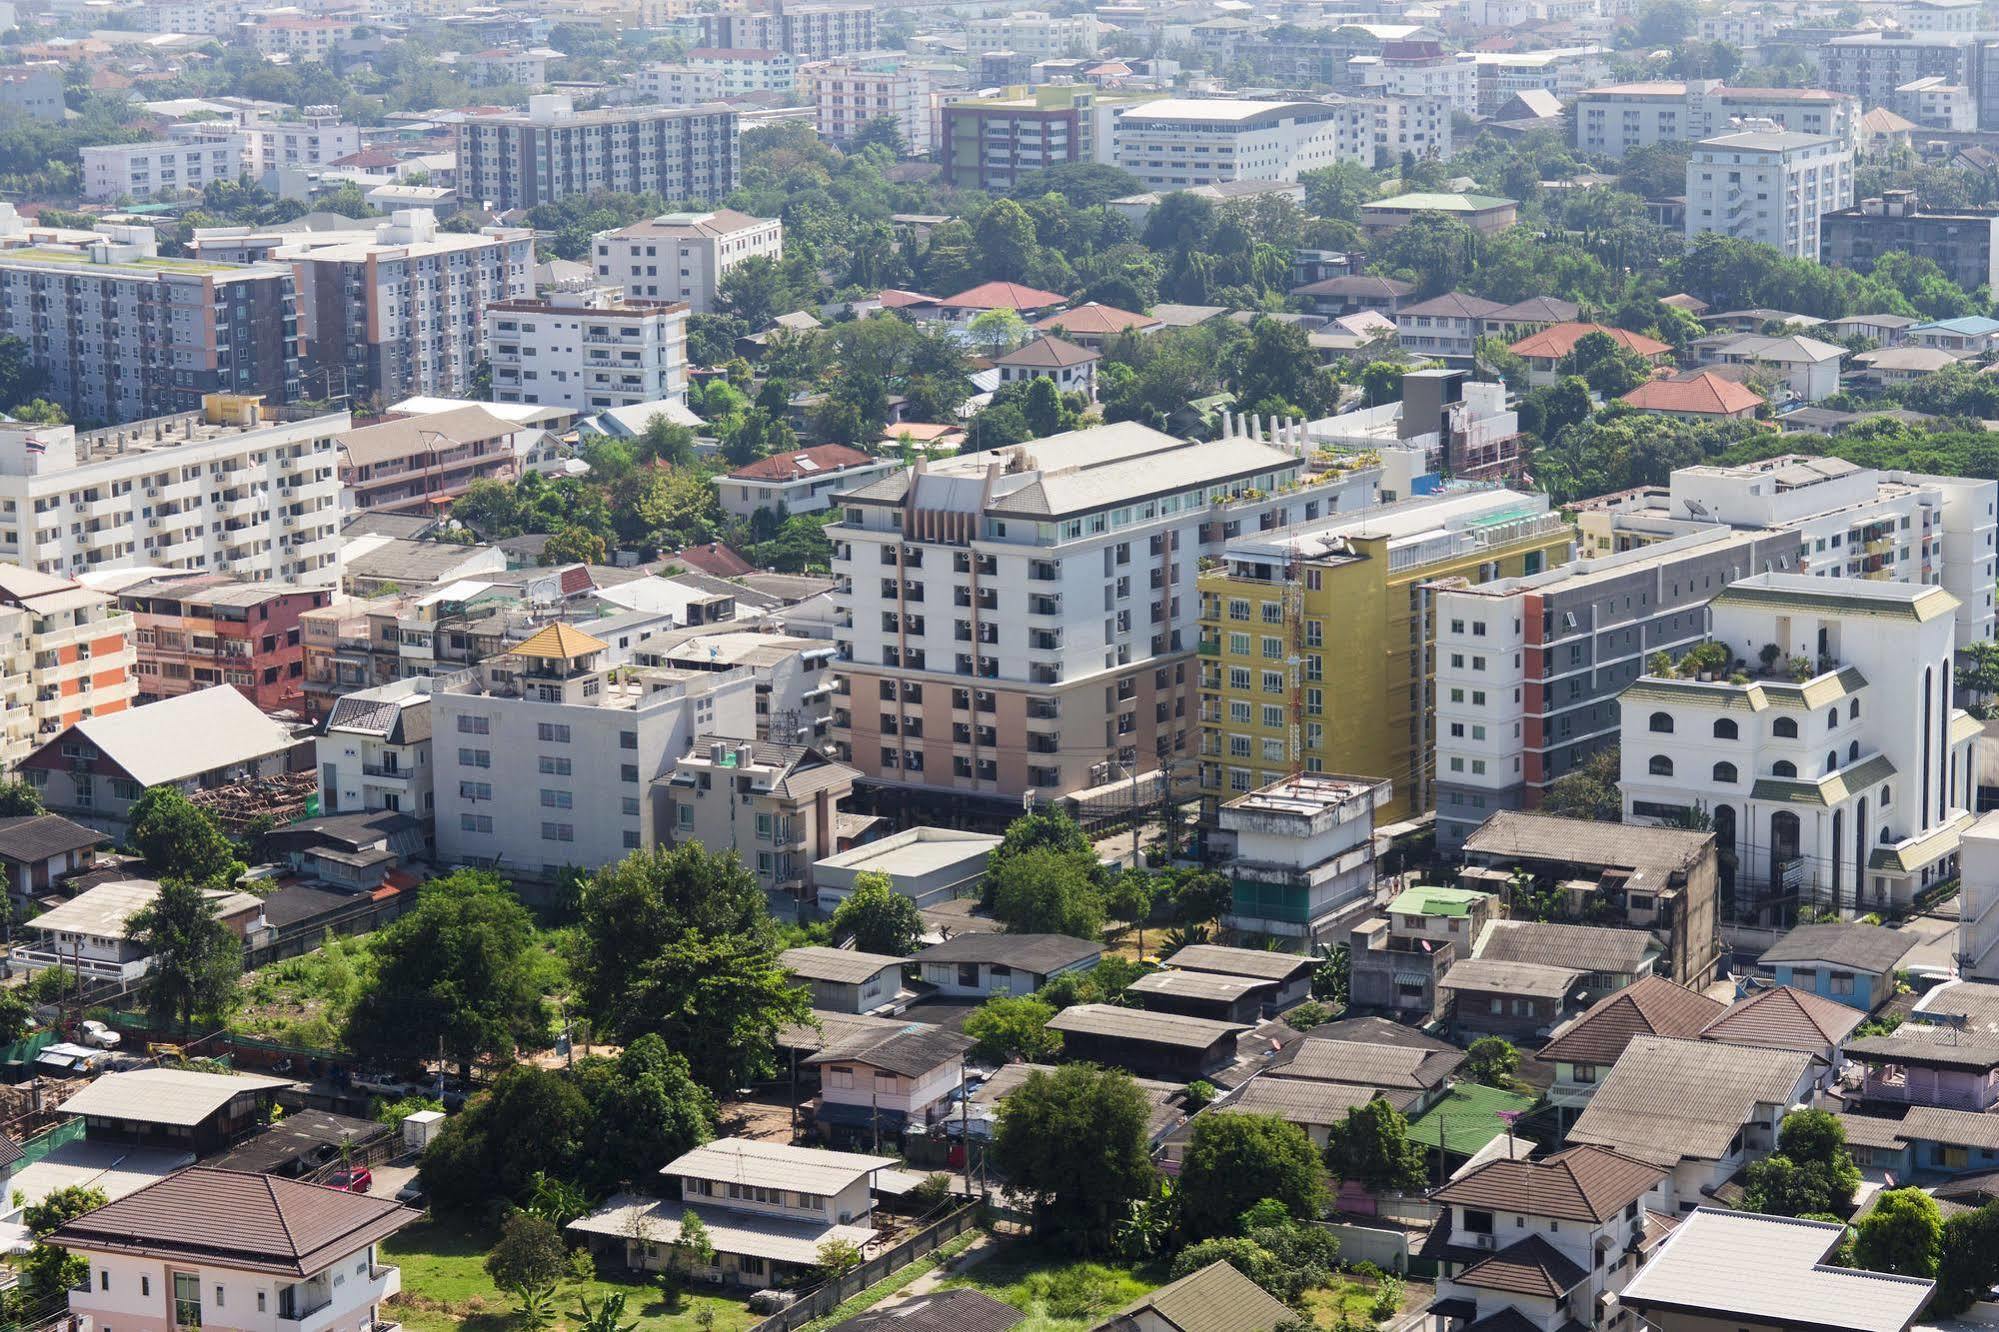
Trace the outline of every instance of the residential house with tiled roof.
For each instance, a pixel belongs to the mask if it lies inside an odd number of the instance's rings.
[[[1262,1076],[1275,1080],[1342,1084],[1355,1089],[1358,1105],[1379,1095],[1410,1119],[1418,1118],[1448,1092],[1451,1075],[1464,1063],[1464,1052],[1443,1043],[1406,1045],[1360,1039],[1343,1039],[1313,1034],[1283,1050]]]
[[[1782,986],[1790,986],[1828,998],[1866,1014],[1893,997],[1895,969],[1920,940],[1911,932],[1857,921],[1841,923],[1815,923],[1796,926],[1763,952],[1756,968]]]
[[[1839,1080],[1845,1060],[1843,1045],[1865,1016],[1844,1004],[1793,987],[1779,986],[1757,990],[1742,998],[1700,1032],[1701,1039],[1746,1046],[1801,1051],[1812,1056],[1818,1065],[1817,1082],[1821,1089],[1831,1090]]]
[[[1753,390],[1710,372],[1703,372],[1686,379],[1662,379],[1649,381],[1621,396],[1619,401],[1638,410],[1684,420],[1711,421],[1752,419],[1765,400]]]
[[[940,300],[937,307],[946,317],[959,322],[968,322],[980,314],[994,310],[1010,310],[1029,320],[1045,316],[1066,305],[1068,298],[1060,294],[1041,290],[1017,283],[1002,281],[989,281]]]
[[[1580,1113],[1633,1039],[1639,1036],[1694,1038],[1728,1010],[1726,1004],[1656,975],[1645,977],[1600,999],[1586,1011],[1556,1031],[1537,1053],[1538,1058],[1555,1066],[1556,1074],[1548,1094],[1565,1121]]]
[[[1142,335],[1155,332],[1164,327],[1163,322],[1154,315],[1136,313],[1092,301],[1083,303],[1039,321],[1035,326],[1037,332],[1057,335],[1077,345],[1101,351],[1106,343],[1127,331]]]
[[[974,1043],[970,1037],[942,1025],[912,1022],[891,1029],[855,1032],[822,1048],[804,1062],[819,1074],[820,1092],[812,1104],[812,1120],[819,1136],[830,1142],[856,1144],[899,1140],[906,1130],[928,1128],[949,1112],[964,1083],[964,1056]]]
[[[1796,399],[1815,403],[1840,391],[1840,363],[1848,353],[1844,347],[1798,333],[1771,336],[1749,333],[1717,336],[1698,340],[1693,347],[1702,364],[1745,365],[1762,370],[1782,382]]]
[[[1156,1289],[1095,1327],[1092,1332],[1270,1332],[1297,1319],[1293,1311],[1225,1261],[1219,1261]]]
[[[1462,1173],[1429,1195],[1440,1212],[1421,1253],[1439,1265],[1432,1315],[1463,1325],[1555,1332],[1565,1327],[1617,1327],[1614,1297],[1637,1270],[1644,1254],[1671,1230],[1664,1169],[1597,1146],[1579,1146],[1539,1160],[1495,1159]]]
[[[904,992],[900,981],[907,958],[854,949],[813,945],[788,948],[778,960],[793,982],[811,991],[813,1009],[853,1014],[868,1014],[885,1008]]]
[[[1623,329],[1592,323],[1570,322],[1547,327],[1513,343],[1509,349],[1528,363],[1530,385],[1539,386],[1553,384],[1558,376],[1558,366],[1584,337],[1597,332],[1609,337],[1623,349],[1654,365],[1662,364],[1673,349],[1667,343]]]
[[[733,578],[756,572],[756,566],[750,563],[730,547],[720,542],[712,542],[683,548],[667,558],[667,564],[676,564],[720,578]]]
[[[1344,274],[1316,280],[1291,289],[1287,295],[1309,312],[1329,316],[1340,316],[1371,310],[1393,317],[1415,290],[1414,284],[1403,280],[1371,275]]]
[[[1413,355],[1467,361],[1473,356],[1487,319],[1505,308],[1501,303],[1458,292],[1448,293],[1401,307],[1395,314],[1399,344]]]
[[[896,458],[878,458],[843,444],[826,444],[778,453],[734,469],[718,481],[717,488],[723,509],[745,520],[760,512],[789,516],[825,511],[837,491],[871,482],[903,466]]]
[[[1605,993],[1622,988],[1655,971],[1664,951],[1646,931],[1606,927],[1521,920],[1496,920],[1488,923],[1474,945],[1473,957],[1504,962],[1523,962],[1575,969],[1585,974],[1581,984],[1591,1001]]]
[[[1001,384],[1026,383],[1037,378],[1049,378],[1061,392],[1082,392],[1095,399],[1095,365],[1102,358],[1098,352],[1054,336],[1042,336],[996,359],[994,365],[998,368]]]

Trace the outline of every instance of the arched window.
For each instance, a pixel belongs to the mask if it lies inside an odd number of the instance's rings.
[[[1838,709],[1835,707],[1828,710],[1828,730],[1836,729],[1839,723],[1839,716]]]
[[[1772,722],[1772,735],[1779,738],[1796,738],[1798,733],[1795,719],[1787,717],[1781,717]]]
[[[1860,714],[1860,700],[1856,697],[1849,702],[1848,716],[1849,720],[1857,719]]]
[[[1860,755],[1860,747],[1857,740],[1850,743],[1848,751],[1847,760],[1849,763],[1857,761]]]
[[[1674,767],[1673,762],[1669,757],[1662,755],[1653,755],[1649,761],[1649,775],[1670,777],[1674,775]]]
[[[1829,751],[1825,758],[1823,773],[1829,774],[1837,770],[1839,765],[1837,751]]]
[[[1652,732],[1669,734],[1674,732],[1674,719],[1670,714],[1663,712],[1655,712],[1650,715],[1649,728]]]
[[[1780,760],[1773,764],[1772,771],[1773,776],[1781,778],[1796,778],[1796,766],[1788,760]]]
[[[1737,780],[1737,770],[1734,764],[1726,762],[1719,762],[1714,765],[1712,776],[1715,782],[1721,784],[1734,784]]]
[[[1738,725],[1733,719],[1723,718],[1715,721],[1712,729],[1713,737],[1719,739],[1734,740],[1738,738]]]

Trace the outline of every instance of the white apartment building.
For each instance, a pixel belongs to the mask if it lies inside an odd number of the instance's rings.
[[[756,218],[730,209],[712,211],[669,213],[597,236],[593,247],[597,277],[621,285],[630,299],[685,301],[693,314],[713,311],[721,281],[730,269],[756,255],[778,261],[784,252],[782,220]]]
[[[795,58],[789,53],[775,49],[698,47],[685,52],[686,63],[698,69],[711,71],[720,78],[723,96],[735,96],[763,92],[789,94],[797,90],[798,78]]]
[[[1976,103],[1968,86],[1941,76],[1927,76],[1900,86],[1895,91],[1891,109],[1924,128],[1956,132],[1972,131],[1977,128]]]
[[[1371,92],[1408,97],[1441,97],[1455,110],[1470,116],[1477,113],[1479,102],[1479,71],[1475,56],[1469,52],[1447,52],[1435,41],[1386,42],[1379,55],[1354,56],[1348,63],[1349,82]]]
[[[1999,812],[1987,812],[1962,832],[1960,840],[1960,867],[1962,886],[1959,901],[1959,919],[1955,947],[1955,961],[1962,980],[1973,982],[1999,983]]]
[[[719,200],[735,189],[740,152],[737,111],[728,107],[618,107],[578,113],[569,97],[555,93],[530,96],[527,113],[471,116],[454,127],[459,197],[472,207],[487,206],[503,212],[595,192],[654,193],[675,200]]]
[[[1031,790],[1044,799],[1157,769],[1162,759],[1185,754],[1197,712],[1198,568],[1232,537],[1356,509],[1371,500],[1375,472],[1309,473],[1302,428],[1274,429],[1269,440],[1243,436],[1192,444],[1129,422],[1060,434],[1001,452],[926,463],[837,497],[844,519],[831,526],[843,692],[835,699],[834,735],[846,745],[843,757],[872,782],[1015,801]]]
[[[928,74],[916,70],[876,71],[845,64],[814,65],[806,68],[802,80],[805,97],[814,107],[818,136],[835,144],[848,144],[867,122],[884,118],[895,122],[909,156],[926,156],[935,146],[931,105],[932,84]]]
[[[1400,160],[1405,152],[1420,158],[1448,159],[1453,153],[1453,107],[1449,99],[1439,96],[1385,96],[1346,100],[1345,107],[1362,109],[1372,126],[1372,146],[1360,133],[1366,126],[1357,125],[1354,140],[1342,142],[1341,157],[1372,169],[1378,165]]]
[[[840,803],[852,790],[856,772],[809,746],[702,735],[696,739],[658,789],[661,820],[673,845],[692,843],[716,852],[733,849],[764,890],[810,901],[812,865],[837,850],[836,824]]]
[[[133,616],[119,605],[116,597],[63,578],[12,565],[0,565],[0,705],[4,705],[4,722],[0,734],[0,771],[11,771],[21,759],[74,723],[131,707],[137,692]]]
[[[1372,779],[1302,772],[1230,800],[1219,807],[1216,837],[1236,885],[1224,923],[1240,931],[1313,939],[1344,908],[1366,897],[1375,880],[1374,813],[1390,796],[1390,784]]]
[[[1846,919],[1873,910],[1905,909],[1920,890],[1955,874],[1959,836],[1972,820],[1974,744],[1981,724],[1952,705],[1956,599],[1939,586],[1775,573],[1745,577],[1712,602],[1712,641],[1730,650],[1728,671],[1688,678],[1647,673],[1622,695],[1622,791],[1626,821],[1670,821],[1694,806],[1706,810],[1724,854],[1734,853],[1737,903],[1794,902],[1832,908]]]
[[[1511,98],[1523,92],[1542,91],[1552,94],[1566,106],[1572,104],[1584,90],[1602,81],[1609,72],[1608,52],[1602,47],[1592,45],[1539,51],[1475,53],[1479,114],[1492,115]]]
[[[1895,18],[1904,30],[1916,33],[1978,33],[1982,26],[1982,6],[1975,0],[1908,0],[1890,7]]]
[[[1854,149],[1837,138],[1762,130],[1726,134],[1698,143],[1687,165],[1686,234],[1690,240],[1709,231],[1770,245],[1789,257],[1817,261],[1821,247],[1820,218],[1826,213],[1852,206],[1855,200]]]
[[[640,102],[673,107],[691,106],[718,99],[724,95],[723,72],[715,68],[683,63],[659,63],[650,65],[639,71],[634,81]]]
[[[1119,114],[1115,126],[1116,164],[1137,177],[1148,190],[1170,190],[1240,180],[1297,180],[1301,172],[1332,165],[1343,158],[1338,144],[1341,113],[1336,107],[1319,103],[1210,99],[1168,98],[1137,104]]]
[[[1661,80],[1593,87],[1574,95],[1571,113],[1575,145],[1586,153],[1621,158],[1633,148],[1663,143],[1692,142],[1726,134],[1753,121],[1767,120],[1792,133],[1831,137],[1857,149],[1861,103],[1851,95],[1818,89],[1730,88],[1714,80],[1671,81]]]
[[[595,868],[659,845],[651,793],[700,734],[749,739],[755,735],[754,680],[749,671],[724,673],[613,669],[604,665],[607,643],[560,621],[509,650],[479,663],[471,680],[435,692],[431,701],[437,856],[445,864],[507,864],[516,875],[551,877],[564,866]]]
[[[167,140],[86,147],[81,150],[84,198],[93,202],[113,202],[123,199],[144,200],[199,193],[210,183],[240,179],[249,139],[236,130],[193,126]]]
[[[1101,23],[1091,12],[1055,16],[1045,11],[1029,10],[989,17],[974,18],[966,24],[967,50],[974,52],[1008,50],[1028,58],[1030,62],[1068,57],[1093,57],[1099,50]]]
[[[338,106],[307,106],[300,120],[248,119],[236,129],[244,140],[244,171],[255,177],[284,168],[303,169],[323,167],[336,160],[360,152],[362,145],[360,127],[341,122]]]
[[[321,814],[400,811],[429,823],[434,805],[430,704],[433,691],[463,677],[456,675],[401,680],[350,693],[336,699],[316,746]]]
[[[268,421],[260,415],[260,399],[213,394],[202,411],[81,433],[73,426],[36,426],[0,421],[0,559],[64,577],[95,570],[148,567],[228,572],[247,580],[280,579],[315,585],[337,584],[340,574],[338,436],[350,428],[352,418],[344,411],[291,422]]]
[[[510,300],[487,307],[485,349],[496,403],[536,403],[591,414],[610,408],[685,398],[688,384],[686,338],[689,310],[685,301],[629,300],[619,288],[590,286],[552,291],[539,300]]]

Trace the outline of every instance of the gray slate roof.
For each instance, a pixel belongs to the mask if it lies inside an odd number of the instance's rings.
[[[1583,971],[1630,975],[1641,972],[1656,945],[1646,932],[1628,929],[1508,920],[1488,923],[1475,956],[1494,961],[1529,962],[1547,966],[1570,967]]]
[[[971,962],[1004,965],[1044,976],[1102,955],[1102,945],[1060,934],[1021,934],[969,931],[922,950],[914,959],[917,963],[940,962]]]
[[[1855,922],[1838,924],[1808,924],[1795,927],[1762,955],[1759,964],[1812,962],[1880,973],[1891,971],[1918,941],[1913,934],[1882,926]]]

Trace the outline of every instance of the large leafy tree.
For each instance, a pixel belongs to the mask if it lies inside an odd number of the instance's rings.
[[[501,1074],[490,1091],[474,1097],[463,1111],[449,1118],[422,1158],[421,1178],[434,1206],[447,1210],[478,1211],[502,1203],[525,1204],[542,1177],[568,1178],[576,1173],[593,1130],[589,1103],[570,1077],[526,1064],[516,1064]]]
[[[1929,1312],[1932,1317],[1954,1316],[1982,1297],[1999,1279],[1999,1203],[1988,1203],[1974,1211],[1957,1213],[1945,1220],[1941,1234],[1937,1272],[1938,1290]]]
[[[1043,1235],[1057,1235],[1084,1252],[1104,1252],[1110,1245],[1117,1223],[1129,1214],[1132,1204],[1151,1198],[1159,1185],[1148,1149],[1149,1106],[1135,1082],[1125,1072],[1072,1063],[1050,1072],[1034,1071],[1001,1103],[999,1123],[993,1144],[993,1160],[1015,1191],[1034,1199],[1035,1229]]]
[[[1183,1156],[1177,1193],[1182,1223],[1188,1234],[1198,1239],[1235,1233],[1243,1212],[1264,1199],[1276,1199],[1291,1216],[1315,1219],[1325,1203],[1324,1168],[1316,1148],[1302,1129],[1276,1116],[1245,1114],[1212,1114],[1200,1116]]]
[[[1868,1270],[1921,1278],[1936,1276],[1944,1224],[1936,1200],[1920,1188],[1906,1187],[1882,1191],[1869,1213],[1858,1222],[1854,1256],[1860,1265]]]
[[[1037,996],[1011,995],[992,997],[964,1018],[964,1033],[976,1042],[973,1052],[978,1059],[1001,1063],[1016,1059],[1038,1062],[1052,1060],[1062,1049],[1062,1033],[1049,1029],[1046,1024],[1056,1015],[1056,1006]]]
[[[688,1056],[696,1082],[719,1094],[767,1074],[774,1066],[775,1037],[782,1026],[807,1020],[810,1008],[808,992],[791,985],[778,961],[783,946],[761,889],[733,854],[716,855],[693,843],[671,849],[635,854],[592,875],[582,894],[582,943],[577,975],[584,1005],[600,1028],[627,1043],[651,1031]]]
[[[144,791],[130,809],[130,842],[156,874],[205,883],[216,880],[232,884],[246,869],[236,857],[233,845],[206,813],[192,804],[182,792],[171,786],[155,786]]]
[[[89,1261],[49,1242],[51,1234],[65,1223],[105,1205],[111,1200],[102,1189],[84,1185],[71,1185],[57,1189],[23,1211],[22,1220],[36,1241],[22,1262],[22,1283],[28,1296],[35,1301],[52,1300],[83,1283],[89,1276]]]
[[[890,956],[907,956],[925,931],[921,914],[913,899],[896,891],[887,875],[868,872],[858,875],[849,894],[835,909],[831,923],[835,938],[850,938],[858,950]]]
[[[423,885],[416,906],[375,936],[376,968],[349,1018],[347,1036],[356,1051],[376,1055],[419,1059],[441,1052],[465,1066],[480,1058],[510,1060],[519,1048],[539,1048],[546,1043],[550,1015],[542,990],[535,926],[527,911],[495,875],[465,869]]]
[[[1104,913],[1104,895],[1090,868],[1077,857],[1048,848],[1038,848],[1006,859],[992,874],[994,916],[1012,932],[1065,934],[1092,941],[1101,935]]]
[[[591,1102],[595,1122],[587,1152],[589,1177],[606,1188],[648,1182],[661,1165],[713,1137],[717,1115],[714,1098],[694,1081],[687,1058],[669,1050],[659,1035],[648,1033],[626,1047],[617,1060],[591,1059],[578,1067],[579,1082]]]
[[[211,1022],[226,1017],[235,1006],[243,956],[241,942],[217,916],[212,898],[199,886],[183,879],[164,879],[157,897],[132,917],[127,927],[132,942],[153,959],[145,990],[149,1017],[156,1022],[191,1027],[197,1018]]]
[[[1371,1189],[1403,1189],[1421,1186],[1424,1174],[1423,1149],[1409,1140],[1407,1120],[1385,1100],[1377,1098],[1363,1106],[1349,1109],[1345,1121],[1330,1128],[1326,1159],[1334,1174],[1344,1180],[1354,1180]]]
[[[31,784],[18,778],[0,781],[0,817],[18,817],[38,815],[45,812],[38,790]]]

